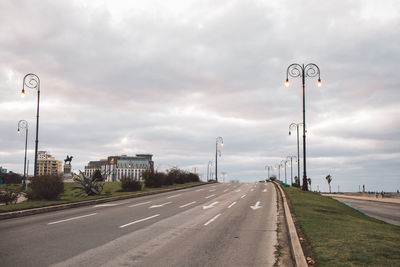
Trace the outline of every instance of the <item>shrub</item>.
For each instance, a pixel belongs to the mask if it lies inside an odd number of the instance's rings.
[[[0,191],[0,203],[4,203],[7,205],[11,204],[15,204],[16,203],[19,196],[20,196],[20,192],[16,192],[16,191],[9,189],[11,188],[6,187],[4,190]]]
[[[138,191],[142,190],[142,183],[139,181],[135,180],[131,178],[126,177],[122,177],[120,181],[121,181],[121,191],[127,192],[134,191]]]
[[[0,179],[2,179],[5,185],[6,184],[21,184],[23,178],[24,177],[20,175],[12,172],[11,171],[8,173],[0,173]]]
[[[165,173],[159,172],[153,172],[149,170],[144,172],[143,171],[142,177],[144,180],[146,188],[147,187],[160,187],[164,185],[166,180],[167,180],[167,176]]]
[[[84,173],[80,171],[80,176],[82,177],[76,177],[73,179],[78,185],[74,187],[73,188],[73,189],[77,189],[79,190],[78,195],[82,195],[86,194],[88,196],[96,195],[100,195],[102,191],[104,186],[104,182],[103,181],[99,181],[93,176],[97,173],[95,172],[89,177],[87,177]]]
[[[102,174],[100,170],[95,170],[93,174],[93,179],[100,182],[104,181],[103,175]]]
[[[48,175],[43,176],[39,176],[35,178],[31,178],[30,181],[31,181],[29,186],[30,188],[27,193],[27,198],[35,200],[58,200],[60,195],[60,194],[64,192],[64,184],[62,179],[60,176]]]

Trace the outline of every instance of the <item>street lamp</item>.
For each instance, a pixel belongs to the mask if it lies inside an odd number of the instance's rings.
[[[39,77],[35,74],[31,73],[24,75],[23,82],[23,87],[21,93],[23,97],[25,94],[25,88],[36,89],[37,91],[37,109],[36,130],[35,151],[34,172],[34,178],[38,177],[37,176],[37,166],[38,146],[38,142],[39,122],[39,110],[40,90],[40,81]]]
[[[266,165],[265,167],[265,171],[266,169],[268,174],[267,179],[271,178],[270,177],[269,172],[270,174],[270,168],[273,168],[270,166]]]
[[[300,185],[300,164],[299,147],[299,127],[302,126],[304,127],[303,123],[291,123],[289,126],[289,134],[290,136],[293,129],[294,128],[296,128],[297,134],[297,165],[298,169],[297,176],[299,180],[299,187]],[[305,130],[306,132],[308,131],[306,130]]]
[[[217,167],[217,163],[218,153],[221,158],[221,152],[222,151],[218,150],[218,144],[220,144],[221,148],[224,144],[223,139],[222,137],[217,137],[216,140],[216,146],[215,163],[215,172],[216,182],[218,182],[218,176]]]
[[[290,158],[290,162],[291,172],[291,185],[293,185],[293,166],[292,162],[293,158],[296,158],[296,156],[287,156],[287,160],[288,159]]]
[[[282,160],[281,162],[281,166],[283,166],[284,163],[285,171],[285,184],[287,184],[287,180],[286,169],[286,165],[288,161],[286,160]],[[283,164],[282,163],[283,161]]]
[[[25,129],[25,148],[24,165],[24,175],[23,184],[23,188],[24,190],[28,189],[26,187],[26,165],[27,153],[27,149],[28,131],[28,122],[25,120],[20,120],[18,123],[18,128],[17,132],[18,134],[20,133],[20,129]]]
[[[280,182],[280,174],[281,164],[275,164],[275,169],[279,168],[278,169],[279,173],[278,171],[279,175],[278,173],[278,179]]]
[[[210,170],[210,166],[212,166],[213,162],[211,161],[209,161],[207,165],[207,183],[210,179],[210,173],[211,175]]]
[[[305,77],[314,77],[318,76],[318,86],[321,86],[320,72],[319,68],[316,64],[312,63],[306,64],[308,65],[293,63],[287,68],[287,72],[285,85],[289,87],[289,76],[294,77],[292,78],[301,77],[302,81],[303,105],[303,126],[307,125],[306,124],[305,119]],[[305,127],[303,127],[303,180],[302,191],[308,191],[307,179],[306,170],[306,135]]]

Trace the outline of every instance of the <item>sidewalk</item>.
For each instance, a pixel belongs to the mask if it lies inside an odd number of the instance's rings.
[[[379,202],[396,204],[400,204],[400,198],[380,198],[382,197],[376,198],[375,196],[371,197],[356,196],[352,196],[340,194],[321,194],[324,196],[339,198],[344,198],[362,200]]]

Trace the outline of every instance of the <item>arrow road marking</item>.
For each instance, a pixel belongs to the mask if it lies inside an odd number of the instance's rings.
[[[187,204],[180,206],[180,208],[183,208],[193,204],[197,202],[196,201],[192,201],[194,202],[191,202]]]
[[[241,197],[242,200],[246,195],[247,194],[243,195]]]
[[[204,198],[206,198],[207,199],[212,197],[216,195],[214,194],[211,195]]]
[[[177,197],[183,194],[178,194],[176,195],[175,195],[167,197],[168,199],[171,198]]]
[[[207,209],[215,207],[213,206],[220,202],[217,201],[215,202],[211,203],[213,204],[203,206],[203,209]]]
[[[219,214],[215,216],[204,224],[204,226],[206,226],[218,218],[221,214]]]
[[[237,203],[235,202],[234,202],[227,207],[230,208]]]
[[[250,206],[250,208],[253,208],[251,209],[256,210],[262,207],[263,206],[258,205],[260,204],[260,200],[259,202],[258,200],[254,206]]]
[[[145,218],[129,223],[121,226],[118,228],[123,228],[130,225],[138,223],[144,221],[154,218],[160,215],[161,214],[158,214]]]
[[[98,214],[96,213],[91,213],[93,214],[84,215],[76,217],[66,219],[58,221],[48,223],[48,225],[56,224],[59,223],[73,220],[82,218],[92,216]]]
[[[173,203],[171,202],[167,202],[162,204],[157,205],[153,205],[148,208],[152,209],[150,208],[155,208],[162,207],[168,204]]]

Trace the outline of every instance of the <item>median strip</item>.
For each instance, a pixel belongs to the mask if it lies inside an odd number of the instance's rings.
[[[144,221],[149,220],[156,217],[160,215],[161,214],[157,214],[146,218],[140,219],[124,225],[120,226],[119,227],[119,228],[123,228],[137,223]]]
[[[78,219],[91,216],[98,214],[96,213],[91,213],[93,214],[84,215],[76,217],[66,219],[53,222],[48,223],[48,225],[56,224],[59,223],[69,221]]]

